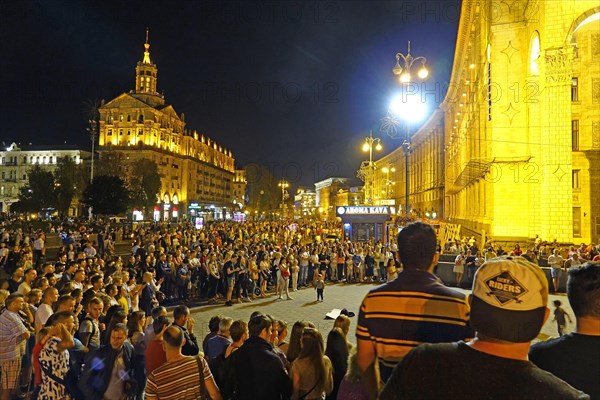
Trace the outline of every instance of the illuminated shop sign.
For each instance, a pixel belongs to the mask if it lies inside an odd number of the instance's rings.
[[[390,213],[389,207],[385,206],[341,206],[337,208],[337,214],[340,215],[384,215]]]

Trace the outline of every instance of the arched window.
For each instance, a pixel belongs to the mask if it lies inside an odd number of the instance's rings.
[[[539,75],[539,67],[538,63],[540,55],[540,41],[538,32],[535,32],[531,42],[530,55],[530,74],[535,76]]]

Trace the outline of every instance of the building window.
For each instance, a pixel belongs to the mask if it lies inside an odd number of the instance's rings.
[[[107,136],[108,134],[108,136],[112,136],[112,129],[109,129],[108,132]]]
[[[579,120],[572,120],[572,150],[574,151],[578,151],[579,149]]]
[[[573,102],[577,102],[579,101],[578,94],[578,79],[577,77],[573,77],[572,79],[571,94],[571,101]]]
[[[573,207],[573,236],[576,237],[581,237],[581,207]]]
[[[22,180],[27,180],[27,175],[25,174],[22,175]]]
[[[580,189],[580,170],[572,170],[572,189]]]

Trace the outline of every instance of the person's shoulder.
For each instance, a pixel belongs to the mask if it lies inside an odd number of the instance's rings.
[[[432,294],[433,294],[450,297],[462,300],[466,300],[466,294],[456,289],[445,286],[442,282],[437,282],[434,286],[435,289]]]
[[[529,373],[531,378],[530,382],[535,385],[538,391],[545,393],[545,398],[550,399],[559,399],[563,400],[576,399],[590,399],[589,395],[573,387],[569,384],[552,373],[533,365]]]
[[[400,292],[401,290],[397,286],[396,281],[390,281],[392,282],[387,282],[377,286],[369,290],[369,291],[366,296],[374,295],[379,293],[392,292]]]
[[[532,345],[529,352],[529,357],[535,362],[542,358],[550,357],[553,355],[561,355],[566,352],[569,353],[572,351],[580,349],[585,349],[592,350],[597,349],[600,344],[600,336],[581,335],[574,333],[570,333],[557,338],[553,338],[543,342],[539,342]]]
[[[466,346],[464,342],[460,342],[440,343],[423,343],[416,347],[412,351],[413,355],[433,355],[437,356],[443,354],[454,354],[458,352],[463,351]]]

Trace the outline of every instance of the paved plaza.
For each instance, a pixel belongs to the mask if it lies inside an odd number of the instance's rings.
[[[365,295],[376,284],[329,284],[325,289],[323,302],[316,302],[316,291],[311,288],[303,288],[296,292],[289,292],[294,300],[285,300],[285,294],[282,300],[278,300],[276,295],[271,295],[266,298],[256,299],[249,303],[245,302],[240,304],[236,303],[231,307],[227,307],[222,304],[200,306],[192,309],[192,316],[197,321],[193,331],[200,341],[208,332],[208,321],[213,315],[220,314],[231,317],[235,320],[240,319],[248,320],[252,312],[257,310],[287,322],[290,330],[294,322],[298,320],[305,320],[313,322],[321,332],[326,340],[326,336],[333,326],[333,320],[325,318],[325,314],[335,308],[340,309],[346,308],[347,310],[356,314],[351,320],[351,325],[349,339],[354,344],[356,340],[354,334],[360,305]],[[563,308],[567,311],[574,322],[574,316],[567,299],[566,295],[554,295],[550,294],[549,299],[550,316],[537,339],[544,340],[557,335],[556,324],[552,322],[554,307],[552,303],[555,299],[561,299]],[[568,324],[566,331],[570,333],[574,328],[574,324]],[[457,289],[469,294],[470,290]]]

